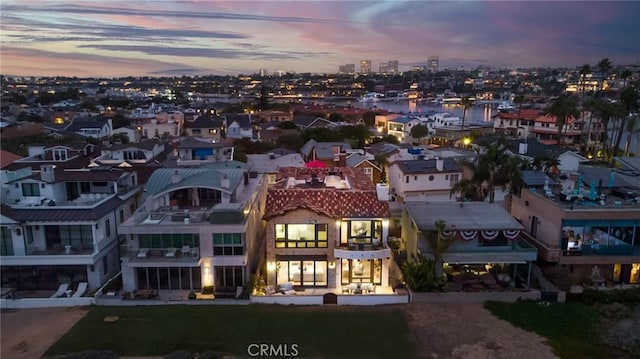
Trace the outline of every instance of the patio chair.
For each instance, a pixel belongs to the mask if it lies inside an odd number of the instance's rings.
[[[139,258],[144,258],[148,256],[149,249],[145,248],[141,248],[138,253],[137,256]]]
[[[88,286],[88,283],[86,282],[80,282],[75,293],[71,296],[74,298],[82,297],[87,290]]]
[[[67,283],[62,283],[64,284],[60,284],[59,288],[57,290],[50,298],[57,298],[62,296],[65,295],[67,290],[68,290],[69,284]]]
[[[174,248],[168,248],[166,254],[165,252],[165,257],[175,257],[176,255],[176,249]]]
[[[183,246],[181,250],[182,255],[183,257],[187,257],[190,256],[191,250],[192,249],[188,246]]]

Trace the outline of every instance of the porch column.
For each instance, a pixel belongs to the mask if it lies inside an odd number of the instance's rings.
[[[515,287],[516,277],[517,269],[517,265],[518,264],[514,263],[513,270],[512,281],[514,289]]]
[[[528,268],[527,285],[527,289],[530,289],[530,285],[531,273],[532,262],[530,260],[528,263]]]

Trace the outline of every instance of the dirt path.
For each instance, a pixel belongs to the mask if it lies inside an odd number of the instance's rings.
[[[536,359],[557,358],[541,336],[525,331],[495,317],[480,304],[410,304],[407,309],[410,322],[418,344],[418,358],[500,359],[510,359],[519,358]]]
[[[5,359],[30,359],[39,358],[80,319],[87,313],[87,309],[81,308],[39,308],[35,309],[26,309],[11,311],[2,311],[0,320],[1,346],[0,358]]]

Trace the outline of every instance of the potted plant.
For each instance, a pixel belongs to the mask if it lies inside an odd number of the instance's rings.
[[[196,298],[196,294],[192,289],[188,294],[188,299],[191,300],[195,300]]]

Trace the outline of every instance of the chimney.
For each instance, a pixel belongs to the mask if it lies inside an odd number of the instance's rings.
[[[221,180],[221,187],[228,189],[230,186],[230,181],[226,174]]]
[[[527,153],[528,149],[528,144],[525,142],[519,144],[519,154],[523,155]]]
[[[175,170],[171,177],[171,180],[172,184],[176,184],[180,182],[182,179],[181,175],[178,172],[178,170]]]
[[[436,157],[436,169],[441,172],[444,170],[444,162],[442,158]]]
[[[40,174],[41,176],[41,180],[50,183],[55,182],[55,179],[54,166],[50,164],[40,165],[41,170]]]
[[[339,159],[337,165],[339,167],[346,167],[346,163],[347,153],[344,151],[343,151],[339,153]]]

